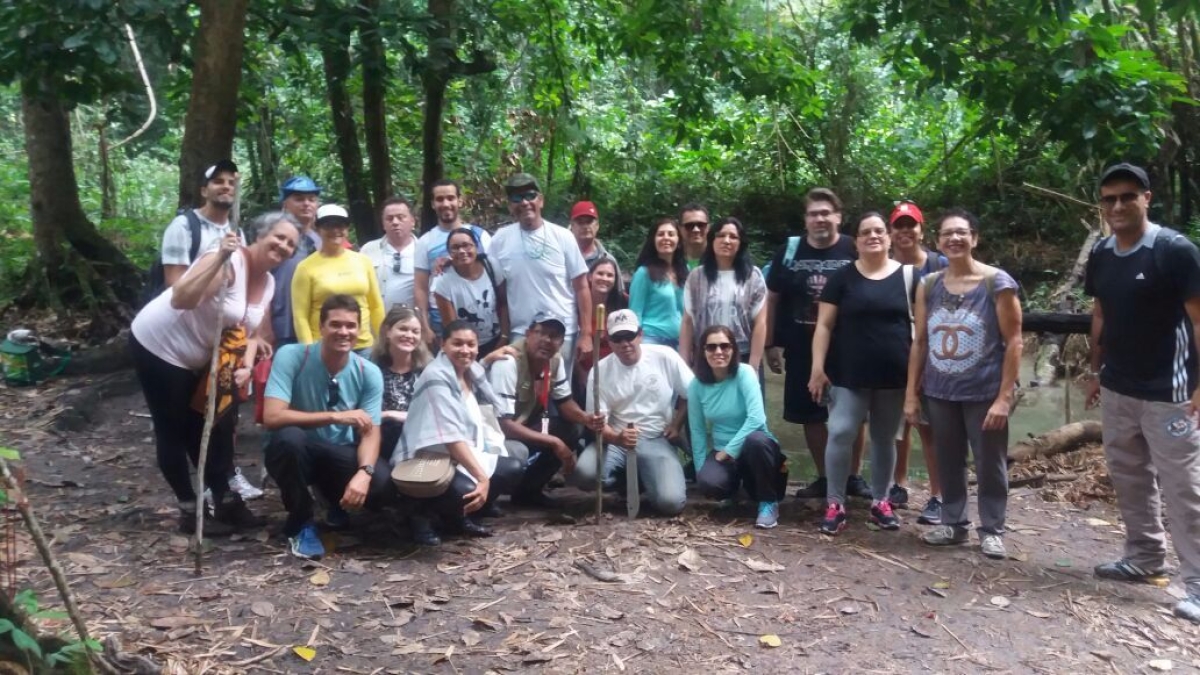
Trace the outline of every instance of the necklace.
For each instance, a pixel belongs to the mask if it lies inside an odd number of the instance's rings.
[[[529,232],[522,228],[520,231],[524,252],[527,257],[533,260],[541,260],[545,258],[547,253],[548,244],[545,231],[540,238],[536,235],[545,228],[542,228]]]

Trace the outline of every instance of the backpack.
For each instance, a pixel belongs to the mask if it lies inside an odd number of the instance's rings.
[[[1186,237],[1177,231],[1164,226],[1159,226],[1159,230],[1156,232],[1154,242],[1151,249],[1153,262],[1157,271],[1167,267],[1166,255],[1168,246],[1179,239]],[[1092,248],[1087,264],[1086,273],[1089,274],[1096,254],[1106,245],[1113,235],[1100,238]]]
[[[989,296],[994,300],[996,295],[995,289],[996,277],[999,270],[997,268],[989,266],[984,272],[982,282],[986,289]],[[925,289],[925,298],[927,305],[930,303],[935,283],[945,272],[940,271],[929,274],[924,277]]]
[[[142,295],[142,304],[144,305],[155,298],[166,289],[165,274],[160,252],[149,269],[147,275],[148,279]],[[191,237],[191,243],[189,251],[189,260],[194,262],[199,253],[202,229],[202,224],[194,209],[188,208],[178,210],[177,215],[184,215],[187,221]]]

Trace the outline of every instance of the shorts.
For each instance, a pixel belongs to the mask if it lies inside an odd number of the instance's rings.
[[[788,350],[785,354],[785,375],[783,411],[784,421],[797,424],[815,424],[828,422],[828,408],[814,401],[808,389],[808,384],[811,374],[811,353],[806,354],[799,350]]]

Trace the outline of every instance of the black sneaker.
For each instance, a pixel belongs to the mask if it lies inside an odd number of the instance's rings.
[[[1163,584],[1167,579],[1167,573],[1163,568],[1147,569],[1133,564],[1124,559],[1121,559],[1113,562],[1103,563],[1094,567],[1094,575],[1099,578],[1135,583],[1145,583],[1153,585]]]
[[[816,499],[825,500],[827,496],[827,480],[825,476],[820,476],[815,480],[797,491],[795,495],[796,499]]]
[[[263,527],[267,521],[263,518],[254,514],[247,506],[241,497],[234,492],[229,491],[224,493],[214,507],[214,520],[227,524],[236,529],[251,529]]]
[[[870,512],[870,520],[881,529],[886,530],[897,530],[900,526],[900,520],[895,514],[888,500],[884,500],[872,505]]]
[[[861,475],[850,475],[847,481],[846,492],[847,496],[869,499],[873,498],[872,491],[867,483]]]
[[[893,507],[900,508],[908,507],[909,499],[909,494],[908,489],[897,484],[893,484],[889,490],[888,497],[888,501]]]
[[[841,532],[846,526],[847,516],[843,506],[835,503],[829,503],[824,516],[819,526],[819,531],[824,534],[834,536]]]
[[[918,519],[918,523],[928,525],[940,525],[942,521],[942,501],[937,496],[932,496],[927,502]]]
[[[410,526],[413,542],[419,546],[430,547],[434,547],[438,546],[442,543],[429,518],[421,516],[412,516],[410,519]]]
[[[210,517],[206,517],[204,527],[204,534],[210,536],[227,536],[232,534],[236,530],[233,526],[214,519]],[[186,510],[181,508],[179,515],[179,530],[181,534],[188,535],[194,535],[197,515],[194,510]]]

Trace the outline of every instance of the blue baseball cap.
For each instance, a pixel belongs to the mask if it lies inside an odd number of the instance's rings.
[[[309,176],[299,175],[288,179],[283,184],[280,190],[280,202],[284,201],[291,193],[304,193],[319,194],[323,191]]]

